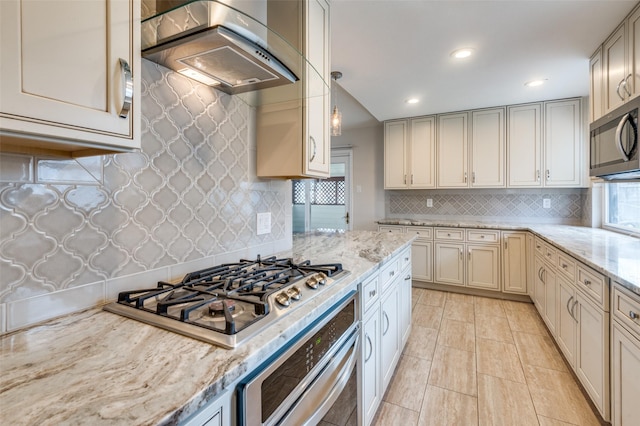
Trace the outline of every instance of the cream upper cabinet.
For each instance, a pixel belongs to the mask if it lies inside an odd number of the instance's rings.
[[[485,110],[479,110],[471,112],[471,134],[470,138],[471,172],[470,187],[505,187],[505,126],[504,122],[505,108],[496,108]]]
[[[630,15],[626,22],[627,28],[627,73],[628,77],[625,82],[627,91],[631,93],[629,96],[627,92],[627,100],[631,99],[640,94],[640,7],[637,7]]]
[[[441,188],[445,188],[468,187],[468,113],[443,114],[438,116],[437,163],[437,185]]]
[[[301,26],[297,27],[292,25],[289,19],[273,20],[274,31],[286,30],[290,41],[297,46],[300,42],[300,47],[306,59],[301,80],[293,85],[273,89],[271,95],[298,89],[300,84],[303,95],[299,99],[265,104],[256,108],[257,173],[258,177],[287,178],[325,178],[330,176],[330,130],[329,125],[330,100],[328,83],[330,79],[330,13],[329,4],[323,0],[308,0],[301,2],[272,2],[269,6],[269,13],[280,17],[298,16]],[[289,34],[292,28],[297,28],[302,34]]]
[[[590,91],[589,106],[590,122],[595,121],[603,115],[603,77],[602,50],[600,47],[592,56],[590,60]]]
[[[508,187],[542,187],[542,106],[538,103],[508,107],[507,151],[508,165]]]
[[[435,188],[435,117],[420,117],[411,119],[389,121],[385,122],[385,149],[384,153],[385,163],[385,189],[416,189]]]
[[[99,0],[82,2],[2,0],[0,7],[2,48],[0,52],[0,93],[0,120],[1,150],[7,151],[33,153],[40,152],[69,156],[95,155],[111,152],[130,152],[140,147],[140,0]]]
[[[407,130],[408,124],[407,120],[400,120],[396,121],[389,121],[384,123],[384,185],[385,189],[403,189],[407,188],[406,152],[407,146]]]
[[[573,100],[549,102],[545,103],[545,130],[544,151],[545,167],[544,186],[549,187],[571,187],[580,186],[583,172],[582,168],[581,133],[581,115],[580,100],[574,98]]]
[[[624,91],[628,89],[625,85],[625,77],[627,77],[626,68],[626,27],[624,22],[609,38],[603,45],[602,49],[603,63],[604,93],[604,114],[623,104],[627,95]]]

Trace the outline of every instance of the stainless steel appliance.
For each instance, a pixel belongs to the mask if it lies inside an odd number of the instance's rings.
[[[356,361],[359,350],[359,323],[357,319],[355,290],[328,311],[324,316],[301,333],[280,351],[267,360],[240,383],[237,393],[239,425],[315,425],[319,423],[333,425],[357,424],[357,402]]]
[[[590,176],[601,177],[608,180],[621,179],[640,179],[640,150],[638,144],[638,120],[640,105],[640,98],[635,98],[608,114],[593,122],[590,127]]]
[[[232,348],[299,308],[349,274],[340,264],[313,264],[309,261],[294,263],[291,258],[280,259],[273,257],[263,259],[259,256],[254,260],[241,260],[235,263],[228,263],[189,273],[178,283],[158,282],[157,287],[127,291],[119,293],[117,302],[106,305],[105,310],[188,336],[228,348]]]

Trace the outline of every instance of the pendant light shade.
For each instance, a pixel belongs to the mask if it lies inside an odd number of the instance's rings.
[[[334,106],[332,110],[331,119],[331,136],[341,136],[342,118],[342,114],[339,110],[337,104],[337,89],[335,89],[335,84],[336,80],[342,77],[342,73],[338,71],[331,72],[331,76],[334,82],[332,85],[332,97],[334,100]]]

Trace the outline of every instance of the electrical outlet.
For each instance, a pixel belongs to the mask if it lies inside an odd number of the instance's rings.
[[[257,235],[267,234],[271,233],[271,212],[266,212],[264,213],[257,213]]]
[[[549,209],[551,206],[550,199],[546,198],[544,198],[543,201],[543,208],[545,209]]]
[[[431,199],[427,199],[427,207],[433,207],[433,200]]]

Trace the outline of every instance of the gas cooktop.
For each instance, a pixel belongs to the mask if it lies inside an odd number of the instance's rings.
[[[254,260],[241,260],[236,263],[226,263],[186,274],[178,283],[158,282],[156,287],[118,293],[118,301],[105,306],[105,310],[188,336],[232,349],[251,336],[303,305],[349,273],[342,269],[342,264],[313,264],[309,261],[295,263],[289,258],[279,259],[273,256],[263,259],[259,256]]]

